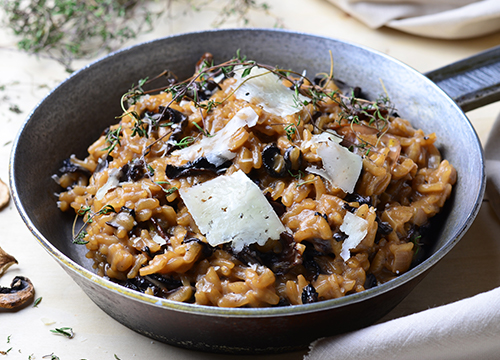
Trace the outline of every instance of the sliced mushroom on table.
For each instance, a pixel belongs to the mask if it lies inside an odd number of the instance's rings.
[[[11,255],[7,253],[0,247],[0,278],[10,266],[18,263],[16,259]]]
[[[0,287],[0,308],[13,309],[21,306],[33,300],[35,292],[34,286],[28,278],[20,276],[16,276],[11,283],[10,287]]]

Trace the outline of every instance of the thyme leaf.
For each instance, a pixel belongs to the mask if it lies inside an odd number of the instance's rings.
[[[12,349],[12,347],[4,351],[2,350],[0,350],[0,354],[3,355],[8,355],[8,354]]]
[[[173,143],[174,146],[179,146],[177,147],[183,148],[187,147],[195,141],[195,138],[192,136],[187,136],[178,141]]]
[[[121,131],[122,131],[122,127],[120,124],[119,127],[113,130],[110,130],[106,135],[106,143],[109,145],[105,148],[101,150],[106,151],[107,151],[109,155],[114,149],[117,145],[121,145],[120,141],[122,136]]]
[[[74,333],[72,328],[68,327],[64,327],[60,328],[57,328],[49,330],[54,334],[61,335],[68,338],[68,339],[72,339],[74,337]]]
[[[38,297],[37,300],[36,298],[33,304],[33,307],[38,307],[38,306],[41,302],[42,301],[42,297]]]
[[[170,182],[166,181],[156,181],[155,183],[159,185],[160,185],[160,186],[167,196],[171,195],[173,193],[178,190],[178,188],[174,186],[170,188],[166,189],[161,185],[171,185],[170,184]]]

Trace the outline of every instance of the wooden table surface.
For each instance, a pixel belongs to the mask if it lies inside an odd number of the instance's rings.
[[[28,230],[11,202],[0,214],[0,246],[17,258],[19,264],[10,268],[0,281],[0,286],[7,286],[15,275],[22,275],[31,279],[36,287],[36,297],[43,297],[38,307],[30,306],[16,312],[0,311],[0,351],[10,350],[5,358],[22,359],[42,359],[46,355],[55,354],[62,360],[77,359],[228,359],[237,357],[198,353],[159,343],[132,331],[113,320],[97,307],[42,248]],[[323,0],[268,0],[272,11],[281,18],[287,29],[334,37],[376,49],[400,60],[422,72],[426,72],[500,44],[500,33],[469,40],[440,40],[417,37],[389,29],[371,30]],[[382,320],[387,320],[465,298],[498,287],[500,282],[500,223],[485,198],[478,216],[471,228],[459,243],[431,272],[404,301]],[[16,50],[15,39],[3,26],[0,30],[0,125],[0,179],[8,181],[9,159],[12,142],[25,119],[40,100],[67,75],[61,66],[50,60],[27,55]],[[209,29],[215,13],[190,11],[185,15],[159,21],[154,31],[132,41],[128,45],[176,33]],[[500,112],[500,104],[496,103],[473,111],[467,114],[484,145],[495,119]],[[252,25],[256,27],[273,27],[274,19],[256,14],[252,15]],[[77,336],[71,339],[51,334],[50,329],[66,326],[73,328]],[[291,354],[259,357],[263,359],[301,359],[305,352]],[[89,61],[81,61],[75,64],[78,69]]]

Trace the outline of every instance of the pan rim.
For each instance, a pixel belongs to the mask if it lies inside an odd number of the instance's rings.
[[[476,202],[467,214],[465,223],[454,231],[454,236],[447,241],[438,251],[432,254],[420,264],[394,279],[386,283],[359,293],[311,304],[280,307],[258,308],[223,308],[185,303],[181,303],[155,297],[134,291],[114,283],[91,272],[58,250],[34,225],[20,199],[16,182],[15,159],[17,149],[24,130],[36,112],[52,94],[69,82],[75,77],[88,69],[118,56],[125,56],[127,52],[148,44],[186,36],[195,36],[201,33],[236,32],[261,32],[284,33],[295,36],[304,36],[337,41],[374,53],[411,70],[415,75],[423,78],[443,93],[443,98],[447,98],[459,111],[463,113],[451,98],[434,83],[423,74],[400,61],[376,50],[346,41],[324,36],[288,30],[274,29],[245,29],[235,28],[230,29],[198,31],[173,35],[144,42],[121,49],[96,60],[76,71],[50,91],[35,107],[30,113],[19,130],[12,147],[9,163],[9,180],[15,205],[27,227],[44,249],[52,255],[65,270],[73,273],[111,291],[115,294],[155,306],[183,312],[195,313],[212,316],[237,317],[270,317],[288,315],[294,315],[327,310],[361,302],[387,292],[408,282],[412,279],[428,271],[451,250],[471,226],[480,209],[486,186],[483,149],[479,146],[482,170],[481,183],[477,191]],[[479,145],[479,139],[469,120],[468,125],[476,137]]]

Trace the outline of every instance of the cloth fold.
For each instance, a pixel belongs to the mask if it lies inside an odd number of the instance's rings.
[[[373,0],[327,0],[371,28],[377,28],[385,26],[416,35],[435,38],[450,39],[460,39],[477,37],[495,32],[500,30],[500,1],[495,0]]]
[[[499,359],[500,349],[500,287],[469,298],[375,325],[350,333],[322,339],[313,343],[305,360],[422,360],[448,360],[475,359],[488,360]],[[485,147],[487,183],[486,192],[491,205],[500,219],[500,114],[495,122]]]
[[[498,359],[500,352],[500,288],[495,289],[457,302],[379,324],[347,334],[321,339],[312,344],[309,354],[305,356],[304,360],[421,360],[464,360],[469,359],[494,360]]]

